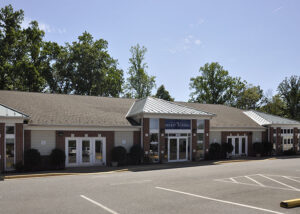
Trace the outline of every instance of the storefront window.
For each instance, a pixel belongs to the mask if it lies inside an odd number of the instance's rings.
[[[204,120],[197,120],[197,129],[204,129]]]
[[[13,126],[6,126],[5,137],[6,156],[5,163],[6,163],[5,166],[6,170],[9,170],[14,168],[15,160],[15,127]]]
[[[154,162],[158,162],[159,160],[159,146],[158,133],[151,133],[150,136],[150,147],[149,156],[151,161]]]
[[[154,118],[150,118],[150,130],[158,130],[159,128],[159,119]]]

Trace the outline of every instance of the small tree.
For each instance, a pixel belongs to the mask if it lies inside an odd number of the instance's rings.
[[[174,101],[174,98],[171,97],[169,93],[165,88],[164,85],[161,85],[157,90],[157,92],[155,96],[156,97],[160,99],[166,100],[169,101]]]

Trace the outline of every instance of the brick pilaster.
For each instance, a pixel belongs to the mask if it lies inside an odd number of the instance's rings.
[[[0,172],[4,171],[4,160],[5,156],[4,151],[4,140],[5,134],[4,136],[5,129],[5,125],[4,123],[0,123],[0,156],[1,154],[0,163]]]
[[[16,145],[15,151],[16,149],[16,163],[21,162],[23,162],[23,124],[21,123],[16,123],[16,131],[15,129],[16,142],[15,147]]]
[[[297,152],[298,152],[298,137],[299,129],[295,127],[293,131],[293,142],[294,146],[293,144],[294,148],[294,151]]]
[[[210,122],[209,120],[205,120],[205,126],[204,133],[205,145],[204,150],[205,148],[205,156],[207,152],[208,154],[209,144],[209,136],[210,126]]]
[[[159,132],[159,158],[160,162],[166,161],[165,160],[165,158],[163,158],[167,155],[168,151],[166,151],[165,144],[165,119],[159,119],[159,129],[160,127]]]
[[[282,146],[281,133],[281,129],[279,126],[276,130],[276,148],[277,154],[281,153],[282,151]]]
[[[197,120],[192,120],[192,148],[191,146],[192,150],[192,160],[196,160],[197,148]]]
[[[149,118],[143,118],[143,146],[144,152],[145,152],[149,153],[150,147],[150,140],[149,125],[150,125],[149,122]]]

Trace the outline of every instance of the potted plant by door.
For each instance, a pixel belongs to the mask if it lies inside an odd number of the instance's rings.
[[[114,147],[112,151],[112,166],[116,167],[117,166],[124,165],[126,161],[126,156],[127,156],[126,152],[127,153],[125,148],[121,146],[116,146],[118,147]]]

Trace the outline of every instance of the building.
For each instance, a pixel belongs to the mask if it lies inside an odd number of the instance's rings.
[[[113,98],[89,96],[52,94],[8,91],[0,91],[0,170],[11,170],[17,162],[23,161],[24,151],[31,148],[37,149],[43,157],[49,155],[54,148],[58,148],[66,152],[66,167],[76,166],[107,165],[111,164],[111,151],[113,147],[120,145],[129,150],[133,144],[139,144],[143,147],[145,155],[153,162],[165,162],[198,160],[204,157],[211,143],[232,142],[234,148],[232,155],[243,156],[252,155],[252,144],[256,142],[271,141],[278,152],[292,148],[299,152],[299,137],[300,122],[287,119],[254,111],[246,111],[222,105],[176,102],[170,102],[150,97],[140,100],[121,98]]]

